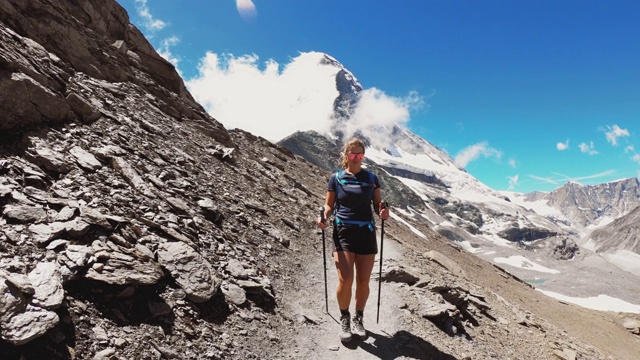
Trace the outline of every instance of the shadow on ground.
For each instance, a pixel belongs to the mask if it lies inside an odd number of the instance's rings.
[[[454,356],[444,353],[430,343],[419,337],[404,330],[396,332],[393,336],[388,336],[371,332],[368,333],[369,338],[373,338],[373,342],[357,340],[344,344],[345,347],[352,349],[360,348],[378,358],[384,360],[391,360],[404,357],[407,358],[436,360],[457,360]]]

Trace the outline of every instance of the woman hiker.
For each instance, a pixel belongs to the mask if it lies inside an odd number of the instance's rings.
[[[362,168],[365,149],[363,141],[357,138],[352,138],[345,145],[341,154],[341,163],[343,170],[333,174],[329,179],[324,210],[325,220],[335,210],[335,220],[333,230],[333,255],[338,275],[338,283],[336,291],[337,299],[341,315],[340,320],[341,325],[340,338],[344,343],[351,340],[352,333],[361,338],[367,337],[363,324],[363,314],[370,290],[369,283],[375,260],[375,256],[378,251],[373,214],[375,208],[382,220],[389,218],[389,209],[382,207],[380,186],[377,176],[371,172]],[[355,314],[353,318],[353,327],[351,327],[349,310],[351,301],[354,278],[356,283],[355,298]],[[317,221],[319,228],[325,229],[327,225],[320,217]]]

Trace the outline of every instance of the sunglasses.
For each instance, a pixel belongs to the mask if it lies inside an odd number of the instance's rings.
[[[364,153],[348,153],[347,155],[349,160],[353,160],[355,159],[362,160],[364,157]]]

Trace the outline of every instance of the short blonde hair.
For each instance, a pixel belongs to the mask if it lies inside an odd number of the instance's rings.
[[[340,158],[340,162],[342,166],[345,170],[348,166],[348,154],[350,149],[357,146],[361,148],[362,148],[363,153],[364,155],[365,149],[365,145],[363,141],[359,138],[355,137],[353,137],[345,143]]]

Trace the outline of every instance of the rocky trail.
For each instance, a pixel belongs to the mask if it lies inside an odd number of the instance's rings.
[[[428,342],[404,329],[403,325],[406,321],[405,313],[397,310],[402,307],[403,301],[398,283],[382,283],[382,288],[378,322],[376,321],[378,313],[377,298],[379,286],[378,278],[379,268],[379,254],[378,254],[370,283],[370,294],[365,313],[365,326],[368,332],[367,338],[361,339],[354,337],[349,343],[342,343],[338,337],[340,316],[335,295],[335,287],[337,283],[337,274],[330,251],[327,251],[327,272],[329,313],[325,312],[323,263],[318,250],[318,259],[306,268],[303,277],[309,277],[309,286],[300,288],[293,297],[300,300],[293,304],[294,310],[303,317],[300,321],[306,324],[295,338],[295,347],[289,354],[291,358],[318,359],[399,359],[422,358],[426,356],[431,359],[446,358]],[[386,271],[390,264],[398,263],[402,256],[398,244],[388,239],[386,239],[383,250],[383,266]],[[380,235],[378,241],[380,249]],[[320,236],[317,243],[321,243]],[[331,241],[328,235],[327,242]],[[331,248],[328,242],[327,248]]]

